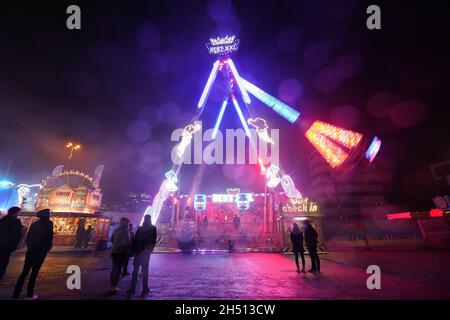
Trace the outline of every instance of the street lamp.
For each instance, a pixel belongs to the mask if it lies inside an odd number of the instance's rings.
[[[75,144],[71,142],[70,142],[66,144],[66,148],[70,149],[69,150],[69,154],[68,159],[72,159],[73,155],[73,152],[80,149],[81,147],[81,145],[79,144]]]

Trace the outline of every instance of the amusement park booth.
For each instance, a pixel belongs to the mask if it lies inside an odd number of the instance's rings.
[[[42,209],[48,208],[52,211],[51,218],[54,224],[54,246],[74,246],[78,235],[84,234],[88,228],[92,230],[89,237],[89,245],[96,247],[99,242],[104,242],[108,239],[108,235],[111,218],[99,213],[102,201],[102,194],[99,184],[102,169],[101,171],[98,166],[93,177],[81,171],[73,170],[64,170],[61,168],[42,181],[42,187],[38,194],[34,212],[22,212],[20,217],[24,226],[28,229],[30,225],[36,218],[36,212]]]

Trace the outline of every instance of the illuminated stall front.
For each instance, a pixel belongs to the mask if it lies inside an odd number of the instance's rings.
[[[89,237],[89,244],[95,246],[100,242],[104,242],[108,237],[110,222],[110,218],[104,215],[99,212],[102,202],[102,194],[99,184],[103,169],[103,166],[98,166],[95,171],[92,177],[84,172],[75,170],[63,170],[63,166],[58,166],[53,172],[52,176],[48,177],[42,181],[42,187],[38,194],[34,212],[25,212],[21,213],[20,218],[27,229],[36,218],[36,212],[42,209],[48,208],[52,211],[51,218],[54,224],[54,246],[71,246],[75,245],[76,240],[81,234],[85,234],[88,229],[92,230]]]
[[[316,202],[312,201],[307,197],[304,197],[296,199],[291,199],[287,197],[285,193],[277,193],[275,197],[275,206],[278,216],[280,234],[282,234],[282,246],[288,249],[291,245],[289,234],[292,229],[293,223],[297,223],[302,231],[304,227],[304,221],[308,220],[319,233],[319,240],[323,239],[322,216],[320,213],[319,206]]]

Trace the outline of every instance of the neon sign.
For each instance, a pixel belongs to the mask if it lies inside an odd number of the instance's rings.
[[[212,54],[218,55],[222,55],[234,52],[238,50],[239,43],[239,39],[234,35],[233,36],[229,36],[213,38],[210,38],[208,43],[206,45],[207,48],[209,53]]]
[[[306,197],[299,199],[291,199],[291,203],[286,204],[281,207],[281,211],[288,214],[293,213],[291,214],[300,213],[314,213],[318,212],[318,207],[317,203],[311,201]]]
[[[234,201],[234,194],[212,194],[212,202],[215,203],[233,203]]]
[[[206,195],[202,194],[198,194],[194,196],[194,209],[198,211],[202,211],[206,210]]]
[[[235,196],[235,201],[237,208],[241,211],[249,209],[250,205],[250,204],[253,200],[253,194],[249,193],[240,193]]]
[[[271,164],[266,173],[267,185],[270,188],[275,188],[281,181],[280,172],[280,168],[277,166],[273,164]]]

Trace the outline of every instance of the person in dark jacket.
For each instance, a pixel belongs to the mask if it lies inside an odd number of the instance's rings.
[[[3,277],[6,271],[12,252],[16,250],[20,241],[22,237],[22,226],[21,221],[17,218],[22,208],[16,207],[11,207],[8,211],[7,215],[0,220],[0,282]]]
[[[37,215],[40,219],[31,225],[26,238],[27,250],[23,270],[16,283],[12,299],[19,299],[20,294],[25,280],[31,270],[31,274],[28,282],[27,293],[27,298],[32,299],[37,299],[37,295],[34,295],[34,287],[41,267],[44,262],[48,252],[51,250],[53,243],[53,223],[50,219],[50,209],[45,209],[38,211]]]
[[[304,259],[303,235],[298,226],[295,222],[293,225],[293,229],[290,233],[290,237],[292,244],[292,250],[294,254],[295,258],[296,268],[297,266],[297,272],[301,273],[299,272],[305,273],[305,257]],[[300,254],[300,256],[302,261],[302,269],[300,270],[299,266],[299,262],[298,258]]]
[[[83,219],[79,219],[78,221],[76,235],[75,248],[80,248],[83,246],[83,242],[86,231],[85,226],[85,220]]]
[[[127,255],[126,259],[124,263],[122,274],[123,277],[130,275],[129,271],[128,273],[128,268],[129,260],[132,255],[132,252],[131,247],[130,245],[130,249]],[[134,235],[133,228],[133,224],[130,223],[128,226],[129,235],[130,239],[130,243],[134,242],[133,241]]]
[[[110,276],[110,287],[107,293],[114,294],[122,291],[117,286],[124,263],[130,250],[131,243],[128,229],[129,219],[123,216],[120,221],[120,225],[113,233],[111,238],[112,246],[111,256],[113,265]]]
[[[87,249],[91,240],[92,232],[93,232],[93,228],[90,224],[87,228],[83,237],[83,248],[86,249]]]
[[[138,274],[141,267],[143,276],[143,285],[142,294],[143,296],[147,295],[149,291],[148,286],[148,280],[149,264],[150,256],[153,251],[156,244],[157,235],[157,231],[155,226],[151,222],[151,215],[145,215],[144,220],[142,226],[138,228],[134,236],[132,245],[132,249],[134,256],[134,266],[131,283],[131,288],[126,292],[129,294],[134,294],[135,292]]]
[[[307,219],[305,222],[306,227],[305,230],[305,240],[308,250],[309,255],[311,260],[311,270],[307,271],[309,272],[320,272],[320,260],[317,251],[318,237],[318,233],[310,223]]]

